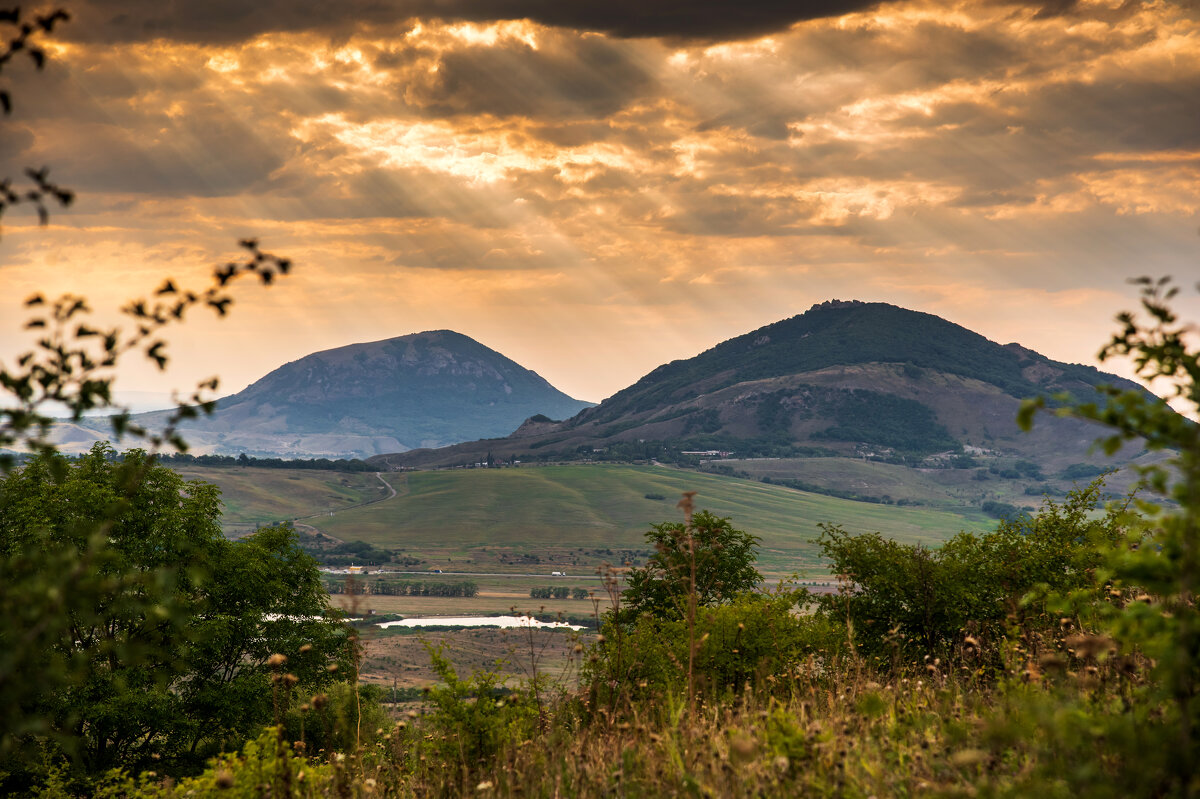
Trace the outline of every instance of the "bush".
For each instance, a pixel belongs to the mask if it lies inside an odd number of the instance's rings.
[[[1012,519],[1028,516],[1027,510],[1011,504],[992,500],[988,500],[981,503],[981,510],[986,514],[998,519]]]
[[[1048,501],[1036,517],[1003,521],[995,532],[979,535],[959,533],[937,550],[888,540],[877,533],[852,535],[834,525],[825,525],[817,542],[833,571],[851,581],[843,593],[819,598],[820,612],[831,620],[848,619],[852,624],[857,645],[863,653],[882,657],[897,666],[917,662],[922,656],[941,657],[955,651],[969,634],[976,639],[976,648],[1000,640],[1011,621],[1042,627],[1053,623],[1039,597],[1053,591],[1067,591],[1096,585],[1096,570],[1104,547],[1123,535],[1123,508],[1117,508],[1097,517],[1103,481],[1098,481],[1070,493],[1063,505]],[[998,666],[998,651],[989,650]]]
[[[459,773],[465,776],[476,773],[506,747],[515,747],[535,734],[540,727],[541,709],[529,693],[514,693],[504,689],[504,676],[499,669],[475,671],[469,679],[461,679],[440,646],[425,643],[432,665],[444,684],[432,688],[428,697],[431,709],[419,726],[410,731],[408,754],[409,758],[456,766]],[[453,775],[444,775],[444,779],[454,782]]]
[[[595,646],[584,668],[583,681],[589,688],[594,706],[604,706],[618,701],[634,701],[685,693],[688,683],[687,665],[689,641],[696,641],[693,681],[697,691],[717,699],[740,692],[747,684],[760,685],[792,672],[798,664],[817,652],[833,652],[843,635],[840,626],[824,617],[794,612],[809,601],[808,591],[801,589],[770,594],[743,593],[724,605],[699,608],[692,638],[685,620],[641,614],[630,632],[619,634],[610,620],[602,629],[602,641]]]
[[[293,702],[283,717],[284,740],[304,742],[306,753],[310,755],[319,752],[354,752],[359,744],[368,745],[373,741],[377,729],[390,726],[390,721],[381,706],[384,690],[381,686],[360,683],[357,687],[357,697],[354,687],[347,683],[337,683],[330,686],[328,692],[312,695],[302,702]]]

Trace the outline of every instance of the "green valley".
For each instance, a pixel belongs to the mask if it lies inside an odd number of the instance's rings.
[[[394,499],[350,507],[387,494],[376,475],[259,469],[188,468],[185,477],[209,480],[222,488],[227,529],[318,514],[301,522],[343,541],[359,541],[421,557],[442,568],[468,571],[549,569],[551,564],[589,566],[643,549],[643,534],[650,524],[679,517],[675,504],[683,491],[697,491],[697,506],[736,520],[739,526],[763,538],[762,566],[768,574],[822,574],[811,541],[818,533],[817,523],[834,523],[855,531],[878,531],[898,541],[936,543],[964,529],[989,530],[995,523],[970,507],[906,507],[848,500],[749,480],[659,466],[595,464],[386,473],[381,476],[399,492]]]

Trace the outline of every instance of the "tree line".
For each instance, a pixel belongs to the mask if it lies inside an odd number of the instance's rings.
[[[588,589],[579,587],[571,588],[563,586],[552,586],[548,587],[535,587],[530,590],[530,597],[536,599],[566,599],[569,597],[576,600],[589,599],[590,593]]]
[[[283,459],[276,457],[259,458],[242,453],[237,456],[208,454],[204,455],[192,455],[185,452],[159,455],[161,462],[174,466],[239,467],[309,470],[319,470],[354,473],[361,472],[376,472],[380,469],[359,459],[329,459],[325,458],[305,459]]]
[[[451,582],[429,581],[372,580],[355,583],[354,593],[393,596],[434,597],[474,597],[478,595],[478,584],[473,581],[455,581]],[[325,580],[326,591],[331,594],[349,593],[346,581]]]

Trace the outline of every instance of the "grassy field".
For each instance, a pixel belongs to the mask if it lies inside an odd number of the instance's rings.
[[[811,540],[819,533],[818,522],[839,523],[852,532],[877,531],[901,541],[936,543],[963,529],[983,529],[994,524],[973,512],[893,506],[851,501],[744,480],[661,467],[602,465],[568,465],[506,469],[455,470],[385,475],[388,480],[405,479],[404,490],[394,499],[309,520],[308,524],[343,540],[362,540],[419,554],[446,571],[526,570],[546,573],[560,567],[588,572],[604,558],[615,563],[645,555],[643,534],[651,523],[681,519],[675,504],[682,491],[697,491],[696,506],[733,519],[737,526],[762,537],[761,567],[770,574],[818,569]]]
[[[640,564],[648,554],[642,535],[651,523],[682,519],[676,503],[683,491],[697,491],[696,506],[733,519],[735,525],[762,537],[761,569],[771,577],[797,572],[814,577],[824,573],[812,544],[820,522],[839,524],[852,532],[877,531],[901,541],[936,544],[962,529],[988,529],[995,524],[966,505],[904,507],[846,500],[753,481],[664,467],[592,464],[400,473],[348,473],[301,470],[190,467],[178,470],[185,478],[211,481],[221,487],[225,510],[223,525],[230,535],[252,530],[256,525],[291,519],[345,541],[360,540],[422,558],[420,569],[548,576],[551,570],[592,577],[598,564]],[[860,469],[858,463],[844,459],[813,459],[805,468]],[[929,479],[905,469],[894,479],[907,478],[911,487]],[[874,489],[880,469],[859,476]],[[793,466],[789,462],[759,461],[760,466]],[[392,499],[384,480],[398,491]],[[889,493],[881,483],[878,494]]]
[[[1028,477],[1006,478],[990,472],[982,466],[994,465],[1011,469],[1017,458],[979,458],[980,467],[968,469],[911,468],[882,462],[842,457],[827,458],[785,458],[725,459],[711,463],[710,467],[726,468],[755,479],[798,480],[811,486],[851,492],[861,497],[889,498],[894,501],[904,500],[927,507],[967,514],[975,513],[983,502],[990,500],[1012,504],[1019,507],[1039,507],[1046,487],[1060,494],[1088,482],[1086,478],[1075,480],[1056,478],[1036,479]],[[1118,494],[1126,493],[1137,474],[1128,468],[1106,479],[1106,490]],[[1139,463],[1156,462],[1156,457],[1139,458]]]
[[[750,475],[754,478],[795,479],[817,486],[853,492],[858,495],[898,500],[902,499],[941,509],[969,513],[987,499],[1036,505],[1039,498],[1023,495],[1024,484],[1034,482],[996,479],[973,480],[976,470],[942,469],[917,469],[887,463],[835,456],[831,458],[789,458],[735,459],[721,460],[719,464]]]
[[[200,480],[216,484],[221,489],[224,506],[222,524],[227,533],[251,530],[257,525],[323,513],[388,496],[388,488],[372,473],[348,473],[327,471],[253,468],[181,467],[174,470],[188,480]]]

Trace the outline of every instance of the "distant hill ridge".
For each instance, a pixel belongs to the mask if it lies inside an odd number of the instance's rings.
[[[371,342],[354,344],[313,353],[277,368],[238,393],[219,400],[214,415],[184,424],[184,436],[200,452],[302,457],[361,457],[419,447],[437,447],[461,441],[507,435],[533,414],[547,414],[556,418],[568,418],[591,404],[565,395],[536,373],[467,336],[450,330],[435,330]],[[138,421],[150,427],[160,425],[163,413],[141,414]]]
[[[883,303],[834,300],[813,305],[808,311],[726,341],[692,358],[664,364],[574,421],[609,421],[628,413],[687,399],[741,382],[821,370],[828,367],[873,363],[896,363],[981,380],[1016,398],[1067,390],[1071,393],[1106,382],[1121,381],[1090,366],[1060,363],[1015,344],[1002,346],[972,331],[934,315]]]
[[[835,300],[814,305],[806,312],[724,341],[694,357],[661,365],[629,387],[564,421],[530,420],[508,439],[462,444],[434,452],[418,451],[379,459],[390,466],[437,466],[478,462],[486,452],[509,459],[654,459],[689,451],[732,451],[740,457],[835,455],[877,458],[916,466],[937,453],[989,452],[1032,461],[1049,470],[1104,460],[1089,449],[1096,431],[1079,420],[1046,417],[1034,435],[1022,435],[1014,421],[1022,398],[1065,393],[1084,401],[1097,399],[1095,387],[1105,383],[1138,389],[1136,384],[1086,365],[1060,363],[1017,344],[1002,345],[940,317],[884,303]]]

